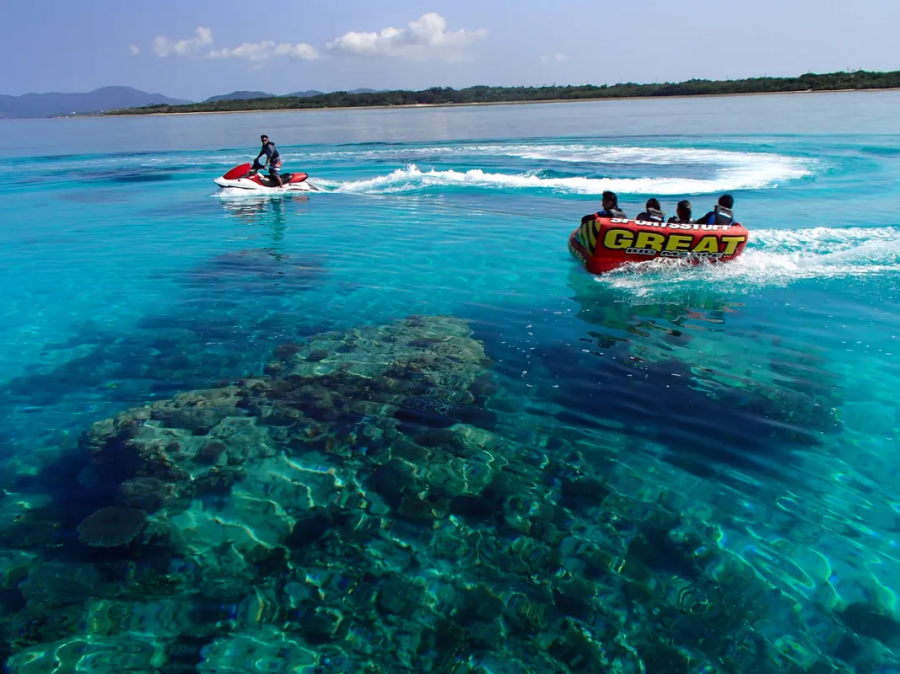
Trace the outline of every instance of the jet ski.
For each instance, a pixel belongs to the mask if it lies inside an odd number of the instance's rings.
[[[268,176],[258,173],[263,165],[246,163],[233,168],[222,176],[215,179],[215,183],[222,188],[236,188],[250,191],[303,192],[318,191],[318,189],[307,181],[308,175],[302,172],[294,173],[281,173],[283,186],[279,188],[277,183]]]

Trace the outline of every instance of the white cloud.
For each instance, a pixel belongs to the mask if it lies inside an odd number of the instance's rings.
[[[541,59],[542,63],[546,64],[555,63],[561,63],[567,61],[569,57],[566,55],[561,53],[557,53],[549,56],[547,55],[542,56]]]
[[[309,60],[319,59],[319,54],[315,48],[305,43],[294,44],[286,43],[276,43],[272,41],[264,41],[257,43],[244,43],[237,47],[232,49],[225,48],[209,52],[208,57],[213,58],[236,58],[243,59],[253,62],[261,62],[271,58],[284,56]]]
[[[141,52],[140,48],[136,45],[134,44],[130,44],[128,48],[129,52],[132,56],[136,56],[140,54]]]
[[[190,55],[198,50],[202,47],[212,44],[212,31],[208,28],[200,26],[196,30],[196,37],[175,41],[163,36],[156,37],[153,41],[153,50],[156,55],[160,57],[167,57],[171,55],[182,56]]]
[[[328,44],[327,49],[333,52],[351,55],[382,56],[415,60],[427,60],[431,58],[450,61],[458,61],[466,58],[465,48],[488,35],[486,29],[468,30],[462,29],[450,32],[446,31],[447,21],[438,13],[427,13],[404,28],[399,29],[391,27],[383,29],[380,33],[372,32],[348,32]]]

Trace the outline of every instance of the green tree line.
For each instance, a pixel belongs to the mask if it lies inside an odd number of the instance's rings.
[[[258,99],[231,100],[181,105],[153,105],[109,112],[116,115],[132,114],[247,111],[264,110],[317,109],[321,108],[491,103],[609,99],[614,98],[741,94],[900,88],[900,71],[886,72],[857,71],[822,74],[808,73],[794,78],[766,77],[719,81],[695,79],[677,83],[595,85],[527,87],[507,87],[475,86],[457,90],[449,87],[435,87],[420,91],[403,90],[353,94],[345,92],[336,92],[309,97],[282,96]]]

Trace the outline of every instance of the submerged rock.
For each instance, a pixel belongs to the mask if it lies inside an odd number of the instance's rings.
[[[84,668],[86,664],[92,672],[102,673],[125,672],[159,672],[167,660],[164,648],[156,637],[134,633],[126,633],[113,636],[80,636],[53,644],[51,648],[39,647],[21,652],[8,659],[7,666],[9,671],[25,674],[43,674],[47,672],[66,672],[89,671]]]
[[[317,349],[307,353],[306,360],[310,362],[319,362],[324,360],[329,357],[329,352],[324,349]]]
[[[857,634],[863,636],[876,639],[889,647],[894,648],[900,645],[900,621],[877,607],[866,602],[856,602],[849,605],[837,614],[841,621]]]
[[[78,528],[79,539],[87,545],[97,547],[115,547],[128,544],[137,537],[147,520],[147,514],[142,509],[111,506],[99,510],[82,521]]]
[[[274,358],[281,361],[286,360],[301,351],[303,348],[302,346],[294,343],[286,343],[280,345],[274,349],[273,354]]]
[[[137,477],[121,483],[119,490],[122,504],[131,508],[138,508],[150,513],[171,505],[176,499],[174,487],[158,479],[151,477]]]
[[[56,562],[48,562],[43,564],[39,564],[28,570],[26,579],[19,584],[19,588],[27,601],[47,606],[56,606],[82,603],[92,596],[100,580],[100,573],[92,564],[75,564]]]

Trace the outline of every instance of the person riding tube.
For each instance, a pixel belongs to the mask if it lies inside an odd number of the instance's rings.
[[[660,202],[655,198],[651,198],[646,202],[645,211],[639,214],[636,219],[637,221],[650,222],[656,222],[661,223],[665,222],[665,212],[661,210]]]
[[[618,209],[617,195],[610,191],[604,191],[602,195],[602,209],[596,213],[589,214],[582,218],[582,224],[596,217],[607,218],[615,218],[626,219],[627,217],[624,211]]]
[[[733,210],[734,200],[731,195],[725,194],[720,197],[717,204],[714,208],[714,210],[709,212],[696,221],[701,224],[712,225],[731,225],[734,221]]]
[[[683,200],[678,202],[676,209],[677,215],[672,217],[668,220],[669,223],[694,224],[695,222],[692,218],[692,207],[690,201],[686,200]]]

